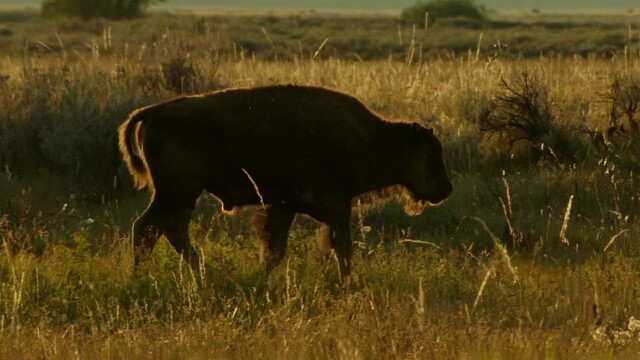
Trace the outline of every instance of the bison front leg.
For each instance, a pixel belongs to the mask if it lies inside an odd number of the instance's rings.
[[[253,218],[254,225],[258,238],[261,240],[263,248],[263,259],[267,271],[270,271],[280,263],[286,252],[288,233],[294,218],[295,212],[285,207],[278,205],[273,205],[266,208],[261,208],[256,211]]]
[[[341,222],[329,225],[329,239],[334,252],[338,267],[341,280],[345,280],[349,275],[351,271],[352,249],[352,243],[349,225],[348,221]]]
[[[334,216],[327,222],[329,227],[328,232],[328,237],[329,245],[333,250],[338,266],[340,277],[343,281],[348,277],[351,271],[352,249],[352,242],[349,223],[350,223],[350,207],[348,203],[346,205],[334,212]]]

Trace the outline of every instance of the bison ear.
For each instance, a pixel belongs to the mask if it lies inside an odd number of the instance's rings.
[[[423,134],[433,135],[434,133],[432,128],[428,128],[421,125],[417,123],[413,123],[411,124],[412,128],[412,131],[416,133]]]
[[[411,128],[413,132],[419,133],[424,131],[425,129],[426,128],[417,123],[411,123]]]

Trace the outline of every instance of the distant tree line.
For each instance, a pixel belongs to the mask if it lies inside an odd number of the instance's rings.
[[[474,0],[431,0],[425,3],[419,2],[412,6],[403,10],[401,17],[404,22],[418,25],[422,27],[425,25],[426,16],[427,12],[430,24],[440,18],[459,17],[482,22],[486,19],[484,7],[477,5]]]
[[[166,1],[167,0],[44,0],[42,4],[42,12],[45,17],[51,17],[74,16],[85,18],[85,19],[97,17],[102,17],[112,19],[123,19],[139,17],[149,5]]]

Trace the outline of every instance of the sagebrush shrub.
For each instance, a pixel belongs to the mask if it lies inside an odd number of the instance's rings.
[[[536,162],[546,155],[556,158],[571,159],[571,148],[564,128],[560,126],[554,113],[551,100],[548,93],[547,86],[537,77],[525,71],[518,77],[510,82],[501,78],[502,92],[496,95],[493,100],[488,103],[477,119],[480,132],[489,137],[494,137],[498,139],[494,144],[498,151],[513,157],[518,152],[528,152],[530,161]]]
[[[640,76],[633,74],[627,75],[615,75],[607,92],[604,96],[610,107],[609,120],[610,132],[615,131],[622,131],[637,134],[639,129],[640,115]]]
[[[190,93],[195,91],[196,70],[193,65],[187,62],[187,57],[179,56],[162,63],[162,68],[163,86],[167,89],[179,94]]]

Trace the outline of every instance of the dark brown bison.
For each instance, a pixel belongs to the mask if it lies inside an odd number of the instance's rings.
[[[188,263],[197,269],[198,255],[189,242],[188,225],[196,200],[203,190],[209,191],[221,201],[225,210],[246,205],[259,205],[253,221],[264,247],[264,260],[268,270],[279,264],[285,252],[289,229],[296,213],[304,213],[328,225],[329,243],[336,255],[342,276],[350,271],[352,248],[349,223],[352,197],[394,185],[403,185],[421,206],[440,203],[453,191],[443,160],[442,145],[431,130],[416,124],[385,121],[353,97],[323,88],[298,86],[270,86],[266,87],[226,90],[204,95],[187,96],[136,110],[119,129],[119,146],[137,187],[151,189],[151,200],[147,209],[133,224],[133,240],[136,263],[152,249],[159,236],[163,234]]]

